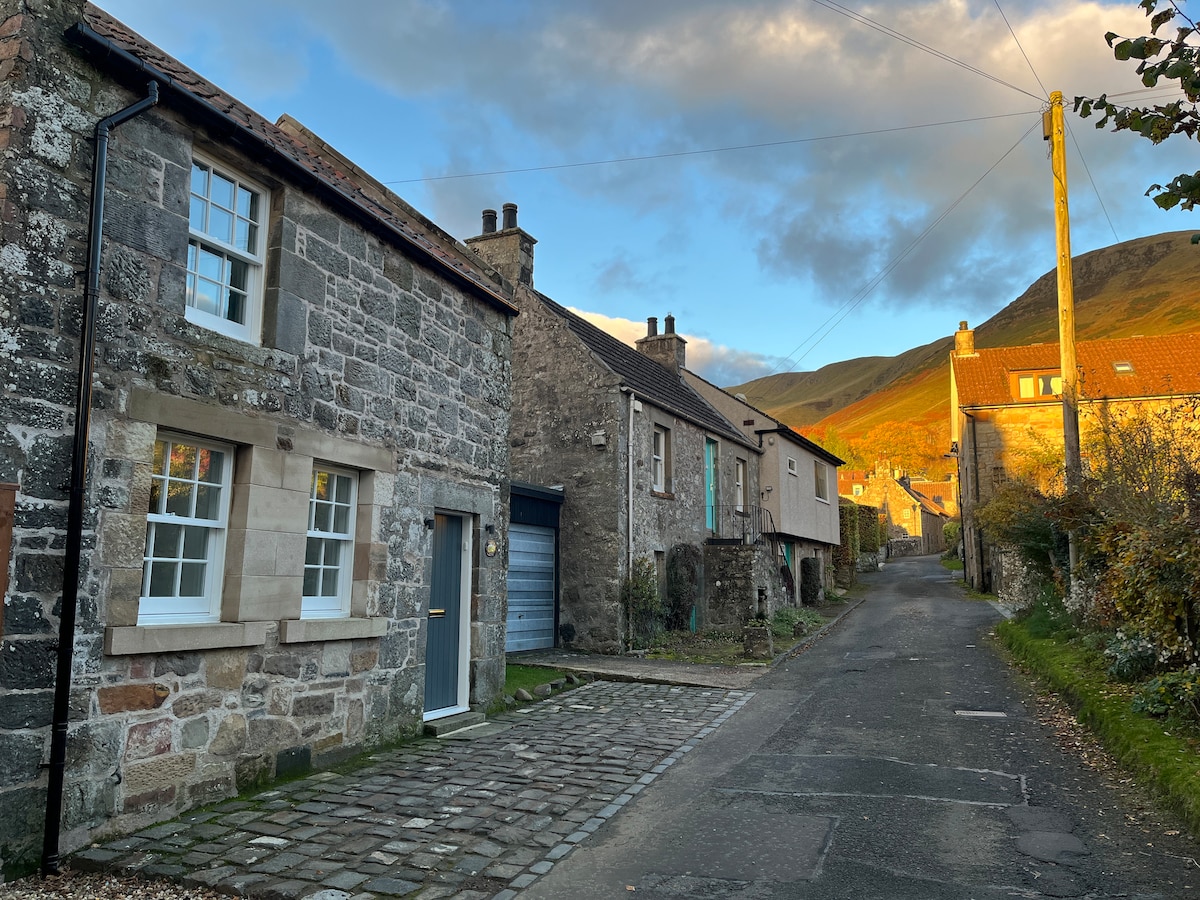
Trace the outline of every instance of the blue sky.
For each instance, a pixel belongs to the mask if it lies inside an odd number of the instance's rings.
[[[902,0],[865,4],[827,0],[427,0],[209,0],[202,4],[99,0],[107,11],[271,120],[290,113],[459,239],[479,233],[481,210],[516,202],[521,226],[537,239],[534,286],[629,340],[644,333],[646,317],[673,314],[688,344],[688,366],[721,385],[867,355],[891,356],[951,333],[963,318],[975,325],[998,311],[1055,264],[1052,186],[1039,117],[1049,91],[1093,96],[1141,89],[1130,65],[1113,61],[1104,33],[1144,34],[1145,18],[1133,2]],[[1195,168],[1195,145],[1179,137],[1157,147],[1131,135],[1101,132],[1068,113],[1073,253],[1163,231],[1200,227],[1187,213],[1163,213],[1143,194],[1148,186]]]

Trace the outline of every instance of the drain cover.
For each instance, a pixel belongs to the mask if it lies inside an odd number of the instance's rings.
[[[955,709],[954,712],[956,716],[987,718],[1007,718],[1007,713],[1000,711]]]

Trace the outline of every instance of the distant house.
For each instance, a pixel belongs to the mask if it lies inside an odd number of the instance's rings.
[[[0,439],[0,474],[13,516],[0,531],[7,590],[0,611],[0,868],[26,866],[39,845],[48,783],[44,764],[55,720],[66,730],[69,777],[62,806],[64,850],[84,845],[92,835],[171,816],[283,775],[414,733],[424,720],[495,702],[504,680],[504,557],[484,552],[485,538],[507,521],[509,398],[511,296],[487,265],[293,120],[270,123],[89,3],[27,4],[0,24],[0,145],[5,148],[0,177],[0,395],[6,427]],[[56,652],[72,666],[67,705],[55,704]],[[79,372],[89,360],[95,366],[77,407]],[[78,562],[78,584],[63,577]],[[93,153],[105,158],[92,179]]]
[[[654,317],[634,349],[532,288],[534,239],[517,225],[515,205],[507,204],[498,230],[494,211],[485,211],[483,233],[466,241],[470,248],[493,264],[516,289],[515,300],[521,311],[513,337],[513,401],[510,451],[514,479],[562,491],[557,537],[559,554],[555,606],[557,634],[544,636],[543,643],[619,653],[637,640],[637,611],[621,600],[622,584],[640,566],[650,566],[677,628],[739,624],[760,611],[769,612],[786,600],[785,588],[769,548],[763,543],[758,510],[760,449],[689,385],[684,377],[685,343],[668,315],[661,334]],[[544,609],[530,614],[544,621],[550,617]]]
[[[839,495],[858,503],[878,508],[887,526],[888,551],[890,555],[920,555],[943,552],[946,548],[943,528],[950,517],[946,509],[931,497],[916,489],[911,479],[901,471],[890,469],[887,461],[878,464],[874,472],[859,470],[844,470],[838,484]],[[952,487],[952,482],[922,482],[921,484]]]
[[[997,548],[989,544],[974,514],[1005,482],[1026,476],[1040,462],[1061,465],[1063,449],[1060,355],[1057,342],[1018,347],[975,348],[974,333],[964,321],[956,334],[951,359],[951,436],[953,452],[957,453],[967,581],[977,590],[999,590],[1002,577]],[[1156,336],[1142,336],[1078,342],[1076,347],[1080,389],[1080,427],[1085,439],[1103,411],[1133,405],[1159,407],[1200,393],[1200,333]]]
[[[798,588],[802,579],[802,567],[813,566],[820,589],[832,588],[834,583],[833,549],[840,544],[839,507],[836,495],[841,459],[785,424],[748,403],[741,395],[732,395],[694,373],[684,370],[686,382],[758,445],[762,453],[760,461],[760,492],[757,498],[740,498],[749,510],[756,502],[766,515],[761,530],[768,535],[779,556],[778,563],[788,584]]]

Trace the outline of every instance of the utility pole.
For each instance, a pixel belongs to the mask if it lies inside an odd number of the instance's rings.
[[[1074,302],[1071,260],[1063,101],[1061,90],[1051,93],[1049,109],[1043,115],[1044,139],[1050,141],[1054,188],[1061,385],[1062,390],[1065,485],[1068,497],[1080,489],[1082,477],[1078,407],[1078,372],[1076,359]],[[1072,574],[1077,562],[1076,532],[1072,528],[1069,532],[1069,559]]]

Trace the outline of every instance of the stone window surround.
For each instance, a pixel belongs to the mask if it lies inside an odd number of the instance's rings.
[[[281,643],[377,637],[386,633],[389,620],[367,613],[371,585],[384,579],[387,547],[376,539],[381,508],[391,504],[396,458],[387,449],[348,441],[293,423],[286,423],[292,449],[278,449],[280,423],[198,401],[136,389],[130,392],[127,418],[111,423],[109,444],[118,443],[134,462],[133,497],[148,496],[153,444],[160,429],[235,444],[236,453],[220,623],[137,626],[142,546],[133,559],[132,535],[145,532],[145,510],[106,511],[97,527],[97,545],[125,547],[128,559],[114,558],[119,551],[101,552],[100,564],[109,569],[108,625],[104,629],[104,652],[112,656],[262,645],[271,623],[278,622]],[[360,473],[350,618],[300,619],[308,502],[313,462],[330,460]]]

